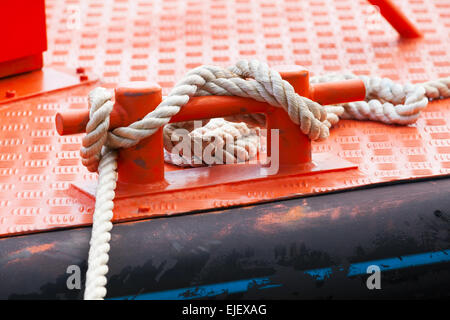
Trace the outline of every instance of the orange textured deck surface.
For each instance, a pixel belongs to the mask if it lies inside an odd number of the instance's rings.
[[[407,81],[418,82],[450,75],[450,0],[402,0],[396,1],[425,35],[424,39],[413,41],[401,41],[394,30],[373,11],[366,1],[342,0],[304,0],[300,1],[244,0],[191,0],[139,1],[125,0],[107,1],[47,0],[47,18],[49,49],[45,56],[45,65],[49,67],[84,67],[100,76],[104,85],[112,88],[118,82],[132,80],[157,80],[166,93],[186,71],[201,64],[229,65],[241,58],[258,58],[271,64],[301,64],[315,74],[350,70],[357,74],[385,76],[401,82]],[[84,86],[0,106],[0,236],[58,228],[91,224],[94,201],[68,193],[70,183],[96,179],[96,175],[90,173],[80,165],[79,154],[81,135],[58,137],[54,127],[54,114],[60,110],[86,108],[86,94],[93,86]],[[328,152],[358,164],[361,170],[282,179],[276,187],[266,182],[246,183],[227,187],[219,186],[204,192],[197,190],[177,195],[191,203],[192,208],[183,207],[183,211],[265,200],[288,193],[307,194],[356,187],[379,182],[450,174],[450,100],[432,102],[415,125],[407,127],[390,126],[369,122],[343,121],[333,129],[328,141],[313,144],[313,153]],[[179,212],[176,203],[142,197],[116,202],[115,220],[126,220]],[[211,200],[206,196],[211,192],[224,195]]]

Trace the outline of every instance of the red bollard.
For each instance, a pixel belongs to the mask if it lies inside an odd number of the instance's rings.
[[[279,168],[295,167],[304,164],[311,163],[311,141],[289,117],[284,109],[248,98],[224,96],[205,96],[203,97],[194,97],[171,119],[170,123],[177,122],[206,119],[240,114],[261,113],[266,114],[268,134],[273,129],[279,129]],[[153,135],[141,141],[135,147],[119,150],[118,167],[119,181],[134,184],[148,184],[165,181],[162,127]],[[364,83],[360,80],[351,80],[311,85],[309,83],[309,74],[307,70],[298,66],[277,67],[282,77],[292,85],[295,91],[301,95],[324,104],[330,104],[361,100],[365,98],[365,90]],[[115,105],[110,117],[110,129],[128,125],[142,118],[157,107],[162,100],[161,89],[157,84],[142,82],[137,82],[119,86],[115,91]],[[57,113],[55,121],[58,133],[62,135],[80,133],[84,131],[89,118],[89,111]]]
[[[119,149],[118,162],[118,180],[122,182],[133,183],[146,183],[164,180],[164,161],[162,128],[161,128],[151,136],[140,141],[137,145],[130,148],[123,149]],[[115,91],[116,104],[126,110],[126,116],[122,118],[122,127],[125,122],[130,124],[142,118],[157,107],[162,102],[162,91],[160,86],[156,83],[142,82],[132,82],[119,86]]]

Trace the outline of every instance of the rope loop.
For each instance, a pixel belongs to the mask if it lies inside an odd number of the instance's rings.
[[[120,127],[108,132],[109,120],[109,115],[112,109],[111,95],[105,88],[97,88],[88,95],[91,109],[90,114],[91,118],[86,129],[87,133],[83,140],[83,147],[81,153],[84,165],[91,171],[95,172],[98,166],[99,156],[102,146],[107,146],[112,149],[133,147],[141,140],[151,135],[161,127],[168,124],[172,116],[176,115],[192,96],[215,95],[238,96],[266,102],[273,106],[282,107],[289,115],[292,121],[300,126],[301,130],[313,140],[326,139],[329,135],[329,127],[327,123],[327,113],[324,107],[313,101],[297,94],[289,83],[281,78],[279,73],[269,68],[267,64],[254,60],[242,60],[235,65],[227,69],[214,66],[204,66],[198,67],[188,72],[185,78],[178,82],[168,95],[155,110],[149,113],[142,119],[131,124],[127,127]]]

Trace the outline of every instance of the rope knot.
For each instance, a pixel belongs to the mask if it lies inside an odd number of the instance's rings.
[[[329,126],[326,109],[316,102],[295,93],[294,88],[286,81],[282,79],[279,73],[269,68],[267,64],[254,60],[242,60],[235,65],[227,69],[214,66],[204,66],[193,69],[178,83],[156,109],[148,114],[142,119],[131,124],[127,127],[122,127],[109,131],[109,116],[113,107],[111,92],[103,88],[97,88],[89,93],[90,119],[86,128],[87,135],[83,138],[81,151],[82,163],[92,172],[97,171],[103,147],[107,146],[114,149],[119,148],[126,148],[136,145],[141,140],[151,135],[161,127],[169,123],[170,119],[194,96],[215,95],[240,96],[266,102],[271,105],[283,108],[289,115],[292,121],[300,126],[301,130],[313,140],[323,139],[329,136]],[[165,147],[171,146],[173,142],[165,140]]]
[[[113,108],[112,93],[108,90],[101,87],[97,87],[89,93],[88,100],[90,109],[89,114],[90,118],[86,128],[86,134],[82,141],[82,147],[80,152],[82,159],[82,164],[91,172],[95,172],[98,170],[98,166],[101,156],[102,149],[107,141],[110,120],[109,116]]]

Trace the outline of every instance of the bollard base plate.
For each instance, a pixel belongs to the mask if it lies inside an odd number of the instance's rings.
[[[312,162],[300,165],[279,167],[277,173],[275,168],[260,163],[248,164],[237,164],[219,165],[211,167],[202,167],[190,168],[165,172],[165,180],[163,181],[150,184],[132,184],[120,182],[117,183],[116,194],[115,199],[119,200],[127,198],[165,194],[169,197],[174,192],[196,189],[202,189],[210,187],[231,185],[228,191],[232,191],[232,185],[241,184],[247,184],[249,192],[256,181],[273,181],[271,188],[277,188],[281,179],[295,177],[301,178],[303,176],[314,174],[346,170],[357,169],[357,165],[327,153],[321,154],[314,154]],[[97,185],[97,181],[94,181],[81,184],[72,184],[73,188],[94,199]],[[243,195],[230,192],[230,200],[235,200],[241,204],[247,203],[245,200],[241,201]],[[294,188],[286,192],[286,196],[292,194],[299,193]],[[212,198],[217,197],[213,193]]]

